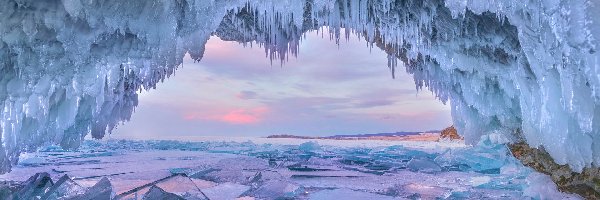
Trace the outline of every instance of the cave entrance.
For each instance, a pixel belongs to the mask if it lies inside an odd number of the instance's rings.
[[[306,38],[300,43],[298,56],[289,58],[282,65],[272,64],[265,56],[264,49],[255,44],[241,45],[237,42],[225,41],[213,35],[207,43],[205,53],[201,61],[195,62],[188,55],[173,77],[163,83],[157,85],[157,89],[141,92],[138,106],[131,120],[117,128],[110,137],[117,138],[133,138],[178,139],[202,136],[220,136],[224,137],[239,136],[263,137],[271,135],[321,136],[407,132],[435,132],[451,125],[450,107],[436,99],[428,90],[416,91],[413,77],[399,69],[393,79],[387,64],[387,53],[376,47],[369,47],[363,39],[353,35],[337,44],[322,34],[323,30],[306,33]]]

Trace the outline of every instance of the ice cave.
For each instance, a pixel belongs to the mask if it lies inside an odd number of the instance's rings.
[[[412,75],[416,90],[431,90],[440,101],[451,104],[454,126],[468,145],[489,147],[503,155],[513,153],[523,164],[549,176],[536,178],[553,180],[562,192],[575,193],[589,199],[600,198],[600,187],[597,181],[600,176],[600,81],[600,54],[597,50],[600,36],[600,2],[593,0],[549,0],[527,1],[505,0],[248,0],[140,0],[118,1],[76,0],[5,0],[0,7],[0,83],[1,114],[0,173],[9,173],[24,152],[34,152],[53,144],[65,150],[85,149],[95,145],[107,145],[116,148],[128,145],[158,148],[156,144],[98,144],[83,139],[89,134],[94,138],[102,138],[120,124],[129,120],[138,104],[138,91],[151,90],[174,74],[187,54],[197,61],[202,61],[207,40],[212,36],[242,44],[258,43],[275,66],[289,58],[303,53],[297,50],[307,31],[325,30],[332,42],[338,42],[352,35],[360,37],[368,46],[386,51],[391,76],[403,69]],[[425,166],[431,171],[440,171],[444,165],[439,163],[466,162],[484,162],[490,165],[503,165],[512,158],[496,157],[488,162],[465,157],[455,153],[437,157],[434,161],[413,159],[404,168],[409,169]],[[190,147],[216,150],[220,145],[235,149],[226,151],[256,155],[272,151],[263,145],[247,151],[242,143],[231,145],[209,143]],[[372,196],[345,189],[315,192],[314,199],[346,195],[368,199],[383,199],[394,196]],[[326,151],[307,143],[299,146],[297,151],[327,157]],[[360,152],[331,150],[351,157],[359,162]],[[250,186],[229,184],[222,191],[238,191]],[[166,188],[152,187],[148,193],[164,195]],[[477,171],[493,169],[479,163],[470,166]],[[257,196],[270,192],[258,189],[245,193]],[[558,197],[547,194],[532,199],[552,199]],[[30,180],[39,182],[46,175],[38,174]],[[466,197],[454,192],[448,198],[461,199]],[[391,158],[378,154],[368,155],[384,160]],[[496,145],[508,146],[508,150],[498,149]],[[266,182],[265,185],[282,185],[277,182]],[[485,150],[476,149],[467,151],[481,152]],[[199,175],[186,171],[189,176]],[[44,198],[57,198],[47,194]]]

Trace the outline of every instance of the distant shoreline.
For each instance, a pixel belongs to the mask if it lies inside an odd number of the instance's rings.
[[[368,134],[346,135],[322,136],[300,136],[287,134],[271,135],[265,138],[271,138],[302,139],[310,139],[333,140],[373,140],[396,141],[439,141],[441,138],[441,131],[430,131],[426,132],[406,132],[386,133]]]

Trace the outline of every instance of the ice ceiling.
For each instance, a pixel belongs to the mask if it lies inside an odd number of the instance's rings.
[[[413,75],[417,89],[429,88],[443,101],[450,101],[455,125],[469,143],[476,143],[482,135],[492,134],[499,141],[525,141],[531,146],[544,148],[558,164],[569,164],[576,172],[585,167],[600,165],[600,61],[596,38],[600,36],[600,4],[586,0],[545,0],[541,1],[505,0],[478,1],[474,0],[259,0],[242,1],[228,0],[186,0],[170,1],[148,0],[115,1],[79,0],[8,0],[0,8],[0,85],[2,145],[0,149],[0,172],[8,172],[22,151],[34,150],[42,144],[57,143],[66,148],[77,148],[87,133],[99,139],[121,122],[129,119],[137,103],[137,91],[151,88],[174,73],[186,53],[198,61],[202,58],[205,43],[212,34],[222,39],[247,43],[253,41],[259,43],[270,60],[283,62],[289,54],[296,55],[304,33],[327,25],[332,41],[337,41],[350,34],[357,34],[373,47],[382,48],[389,54],[389,65],[392,71],[399,65]]]

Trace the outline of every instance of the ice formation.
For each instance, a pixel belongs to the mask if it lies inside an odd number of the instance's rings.
[[[225,2],[201,1],[188,2],[170,1],[141,1],[113,2],[66,0],[62,1],[6,1],[0,9],[0,56],[1,84],[0,97],[2,104],[1,120],[2,144],[0,148],[0,172],[7,172],[12,164],[16,164],[20,151],[31,151],[43,144],[59,144],[65,148],[77,148],[85,135],[90,134],[95,138],[102,138],[106,132],[110,132],[119,122],[128,120],[137,104],[137,91],[154,87],[159,82],[173,74],[186,53],[199,60],[203,53],[204,44],[216,28],[230,6]]]
[[[0,172],[6,172],[16,163],[20,152],[33,150],[43,144],[60,144],[65,148],[77,148],[86,134],[99,138],[130,117],[137,103],[137,90],[151,88],[174,73],[186,53],[199,61],[202,57],[204,44],[211,35],[248,44],[255,42],[262,46],[270,59],[284,61],[289,54],[296,55],[303,33],[326,26],[332,40],[338,41],[351,33],[364,37],[369,45],[384,49],[389,55],[390,69],[404,66],[412,74],[418,89],[426,87],[436,93],[440,100],[451,103],[455,126],[470,144],[476,144],[483,135],[494,134],[510,142],[522,140],[535,147],[543,147],[558,164],[568,164],[575,172],[587,167],[600,165],[600,92],[600,72],[598,46],[600,10],[598,2],[585,0],[506,1],[434,0],[415,1],[383,0],[306,0],[265,1],[205,0],[160,1],[156,0],[108,1],[55,0],[49,1],[7,0],[0,9],[0,57],[2,110],[0,120],[2,143],[0,150]]]

